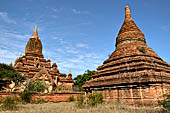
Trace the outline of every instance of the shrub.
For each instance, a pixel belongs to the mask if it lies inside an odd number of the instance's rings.
[[[29,92],[44,92],[47,86],[46,85],[44,81],[40,80],[37,80],[30,82],[27,86],[25,90]]]
[[[90,94],[86,97],[88,98],[87,103],[88,104],[91,106],[96,106],[94,105],[101,104],[103,101],[103,94],[101,93],[92,93],[94,94]]]
[[[16,104],[17,105],[18,104],[14,101],[16,100],[10,96],[8,96],[3,100],[2,105],[3,106],[1,106],[3,110],[16,110],[17,108]]]
[[[141,52],[145,54],[146,52],[145,48],[143,47],[138,46],[137,49]]]
[[[41,104],[45,103],[45,100],[42,98],[40,98],[36,100],[36,104]]]
[[[21,93],[20,96],[23,102],[26,103],[30,103],[31,102],[32,94],[32,93],[28,91],[25,91]]]
[[[159,104],[162,105],[164,109],[169,110],[170,110],[170,95],[166,94],[167,95],[163,95],[165,96],[165,100],[164,100]]]
[[[77,107],[82,108],[84,105],[84,99],[83,95],[80,94],[77,98],[77,104],[76,102]]]
[[[69,97],[69,102],[75,101],[75,99],[73,95]]]

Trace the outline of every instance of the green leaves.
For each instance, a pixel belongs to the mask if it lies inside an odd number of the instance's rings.
[[[161,102],[160,105],[162,105],[166,110],[170,110],[170,95],[166,94],[167,95],[163,95],[167,98]]]
[[[101,93],[93,93],[95,94],[90,94],[86,97],[88,97],[88,101],[87,102],[90,106],[94,106],[98,104],[101,104],[103,101],[103,94]]]
[[[84,85],[86,81],[90,80],[91,79],[93,74],[95,71],[93,70],[94,71],[86,70],[84,74],[83,75],[79,75],[75,78],[73,79],[75,80],[74,85],[77,86],[82,90],[82,85]]]
[[[30,82],[27,86],[25,90],[31,92],[44,92],[47,86],[46,85],[44,81],[40,80],[37,80]]]
[[[2,88],[2,86],[6,84],[6,83],[12,81],[16,83],[14,84],[18,84],[18,83],[23,81],[24,79],[25,81],[25,77],[23,77],[20,73],[16,72],[13,68],[5,64],[1,64],[0,62],[0,82],[1,80],[0,88]]]

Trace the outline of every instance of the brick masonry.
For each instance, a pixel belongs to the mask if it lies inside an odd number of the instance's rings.
[[[53,103],[60,102],[67,102],[69,101],[69,97],[72,96],[77,100],[77,97],[80,95],[84,95],[84,92],[72,91],[56,91],[58,92],[46,94],[34,93],[32,99],[34,101],[35,101],[40,98],[44,99],[46,102],[55,102]],[[8,96],[13,96],[17,95],[15,96],[19,97],[19,93],[18,93],[12,92],[14,93],[0,93],[0,97],[3,98],[7,97]]]

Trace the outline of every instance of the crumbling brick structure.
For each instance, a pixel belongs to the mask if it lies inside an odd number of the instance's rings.
[[[71,71],[68,75],[68,78],[66,74],[62,73],[60,73],[57,66],[55,60],[52,66],[51,65],[51,61],[49,57],[48,60],[45,59],[42,52],[42,44],[40,39],[38,35],[37,28],[36,26],[34,32],[32,36],[29,40],[26,46],[24,55],[23,55],[18,58],[17,57],[14,65],[14,69],[21,73],[24,76],[28,78],[41,79],[47,81],[51,86],[54,82],[56,86],[59,87],[67,89],[72,89],[73,81]],[[10,63],[10,66],[12,66],[12,63]]]
[[[86,93],[101,92],[104,94],[104,100],[107,102],[119,102],[124,104],[135,105],[142,105],[146,106],[151,105],[156,105],[159,101],[163,99],[163,95],[170,91],[170,65],[164,61],[149,47],[146,44],[145,36],[134,22],[131,16],[130,10],[128,6],[126,6],[125,11],[125,19],[123,24],[116,39],[116,48],[115,50],[108,59],[104,61],[103,65],[102,65],[97,68],[97,72],[92,76],[92,80],[87,81],[84,86]]]

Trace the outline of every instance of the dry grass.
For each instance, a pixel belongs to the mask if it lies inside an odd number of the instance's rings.
[[[37,104],[33,104],[19,105],[19,110],[17,111],[0,111],[0,113],[160,113],[159,110],[160,109],[152,108],[134,108],[121,105],[109,104],[102,104],[95,107],[89,107],[87,106],[83,108],[78,108],[75,103],[76,102],[63,102],[59,103],[51,103]]]

